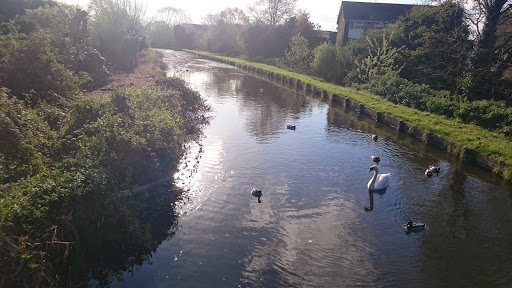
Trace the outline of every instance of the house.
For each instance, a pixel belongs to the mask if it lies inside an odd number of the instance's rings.
[[[338,27],[338,31],[336,41],[336,45],[340,47],[348,43],[352,39],[359,38],[366,29],[376,29],[383,28],[386,24],[390,24],[397,20],[400,16],[409,12],[414,5],[381,3],[363,2],[342,1],[337,21]]]
[[[326,41],[331,44],[336,44],[336,42],[337,32],[322,30],[315,30],[318,31],[320,33],[321,37],[323,37],[325,40]]]

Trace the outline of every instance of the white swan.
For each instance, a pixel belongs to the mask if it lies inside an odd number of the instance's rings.
[[[378,190],[383,189],[388,187],[388,181],[391,175],[390,173],[382,174],[378,174],[378,169],[377,165],[374,165],[369,168],[368,172],[374,171],[374,173],[373,177],[369,181],[367,186],[369,190]]]

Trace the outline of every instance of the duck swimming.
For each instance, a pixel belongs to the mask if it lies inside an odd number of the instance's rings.
[[[425,174],[425,175],[427,178],[431,178],[433,175],[433,173],[431,169],[430,168],[426,169]]]
[[[372,134],[372,138],[376,143],[378,139],[378,136],[374,134],[373,136]]]
[[[410,231],[420,231],[425,229],[426,225],[427,224],[421,223],[414,223],[411,221],[410,221],[405,224],[404,225],[404,229],[409,232]]]
[[[287,125],[287,129],[291,130],[295,130],[296,129],[296,125]]]
[[[440,168],[439,166],[429,165],[429,170],[433,172],[431,173],[436,173],[437,175],[438,176],[439,176]]]
[[[251,193],[253,196],[258,198],[258,203],[261,203],[260,197],[262,196],[262,192],[261,190],[254,187],[251,187]]]
[[[374,173],[373,177],[370,180],[367,185],[368,189],[371,190],[379,190],[387,188],[389,186],[388,182],[391,175],[390,173],[380,174],[378,174],[378,169],[377,165],[374,165],[369,168],[368,172],[369,172],[373,171]]]
[[[380,162],[380,158],[381,157],[377,156],[372,155],[371,158],[372,161],[378,164]]]

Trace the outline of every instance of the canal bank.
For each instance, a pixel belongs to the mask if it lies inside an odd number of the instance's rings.
[[[512,180],[512,142],[503,135],[495,132],[489,131],[475,125],[467,124],[441,116],[407,107],[394,104],[368,92],[340,86],[313,77],[292,72],[269,65],[259,63],[255,63],[240,59],[227,57],[201,51],[186,50],[186,52],[193,53],[209,59],[222,62],[236,67],[244,71],[272,81],[287,87],[320,96],[331,103],[344,106],[359,113],[369,116],[376,120],[417,138],[426,143],[497,174],[508,180]]]
[[[213,118],[198,146],[191,146],[190,155],[182,160],[189,166],[178,171],[174,182],[185,190],[175,207],[175,228],[170,236],[154,249],[144,264],[136,265],[122,275],[123,281],[114,279],[111,288],[150,287],[346,287],[357,285],[368,287],[429,287],[475,286],[482,287],[509,287],[512,282],[512,248],[509,244],[512,240],[511,214],[512,204],[510,185],[496,175],[469,164],[354,110],[326,103],[318,96],[287,88],[229,65],[179,51],[163,50],[164,59],[168,66],[167,75],[179,76],[206,98],[212,109]],[[366,185],[372,175],[367,170],[372,164],[371,155],[380,155],[379,171],[393,175],[386,192],[369,194]],[[407,234],[402,225],[410,220],[428,224],[426,231]],[[441,173],[429,179],[422,174],[431,163],[441,168]],[[264,192],[260,202],[251,193],[251,186]],[[372,140],[371,135],[379,133],[378,142]],[[287,125],[296,125],[296,130],[287,129]]]

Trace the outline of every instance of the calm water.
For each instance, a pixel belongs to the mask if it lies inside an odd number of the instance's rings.
[[[182,52],[164,51],[170,75],[176,74],[184,78],[207,99],[213,108],[215,117],[205,131],[205,138],[191,147],[191,152],[177,175],[177,184],[189,190],[175,207],[177,214],[174,233],[158,247],[149,262],[124,275],[124,282],[113,282],[112,287],[459,287],[512,287],[512,202],[511,187],[496,177],[476,167],[456,160],[407,136],[355,113],[331,107],[319,99],[276,86],[270,82],[248,75],[233,67],[201,59]],[[368,173],[371,155],[381,156],[380,171],[393,173],[390,185],[384,194],[369,194],[366,185],[373,173]],[[407,234],[401,226],[409,220],[427,223],[426,231]],[[440,176],[427,180],[423,173],[429,164],[440,165]],[[250,193],[252,185],[262,189],[261,204]],[[377,134],[381,137],[374,143],[370,134]],[[287,124],[296,125],[296,131],[286,129]]]

